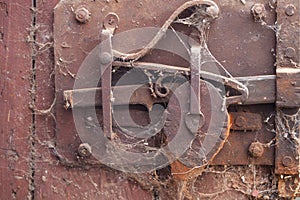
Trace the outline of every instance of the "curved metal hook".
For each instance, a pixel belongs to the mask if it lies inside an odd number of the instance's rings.
[[[204,16],[204,17],[212,19],[212,20],[218,17],[219,12],[219,8],[215,2],[211,0],[193,0],[185,3],[178,8],[173,13],[164,24],[153,39],[143,49],[135,53],[132,53],[128,54],[119,52],[114,50],[113,52],[115,58],[125,61],[136,61],[147,54],[162,38],[165,34],[170,26],[178,16],[181,13],[185,10],[192,7],[197,6],[205,5],[207,6],[205,12],[206,16]]]

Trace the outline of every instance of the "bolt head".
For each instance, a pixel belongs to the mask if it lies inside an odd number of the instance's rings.
[[[88,22],[89,18],[90,20],[91,13],[86,8],[82,7],[77,9],[76,9],[75,13],[75,17],[77,21],[81,23],[85,23]]]
[[[254,4],[252,10],[256,15],[260,15],[264,13],[263,12],[265,11],[265,8],[263,4]]]
[[[290,47],[286,48],[285,52],[285,56],[288,58],[292,58],[296,56],[296,50],[294,48]]]
[[[83,157],[85,158],[90,156],[92,152],[91,146],[87,143],[83,143],[81,144],[80,144],[78,148],[78,152],[79,156]]]
[[[115,13],[110,13],[105,17],[104,22],[104,27],[107,29],[113,29],[117,28],[119,20],[119,18],[117,14]]]
[[[286,6],[285,12],[287,16],[293,16],[295,13],[296,7],[294,5],[290,4]]]
[[[243,127],[247,122],[245,118],[242,116],[237,116],[235,120],[235,125],[239,127]]]
[[[253,15],[256,20],[263,18],[265,15],[266,10],[264,5],[262,4],[261,4],[257,3],[259,4],[254,4],[251,9],[251,11]]]
[[[255,142],[251,143],[248,150],[250,155],[251,156],[255,158],[261,157],[262,156],[264,152],[264,148],[262,144],[259,142]]]
[[[260,6],[255,7],[255,10],[254,10],[256,14],[261,14],[263,12],[263,8]]]
[[[289,156],[285,156],[282,160],[282,165],[285,167],[292,167],[293,165],[293,159]]]

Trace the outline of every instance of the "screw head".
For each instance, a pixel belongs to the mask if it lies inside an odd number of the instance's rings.
[[[251,156],[255,158],[261,157],[262,156],[264,152],[264,148],[262,144],[259,142],[255,142],[251,143],[248,150],[250,155]]]
[[[83,157],[85,158],[90,156],[92,152],[91,146],[87,143],[83,143],[81,144],[80,144],[78,148],[78,152],[79,156]]]
[[[91,14],[88,9],[87,9],[83,7],[76,9],[75,13],[75,17],[78,22],[82,23],[86,23],[90,18]]]
[[[119,20],[119,18],[117,14],[113,13],[110,13],[105,17],[104,22],[104,27],[107,29],[113,29],[117,28]]]
[[[295,13],[296,7],[294,5],[290,4],[286,6],[285,12],[287,16],[293,16]]]
[[[296,53],[296,50],[294,48],[290,47],[289,47],[288,48],[287,47],[285,51],[285,55],[287,58],[291,58],[295,57]]]
[[[282,160],[282,165],[285,167],[292,167],[293,165],[293,159],[289,156],[285,156]]]

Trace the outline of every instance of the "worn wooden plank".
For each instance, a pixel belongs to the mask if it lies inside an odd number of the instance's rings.
[[[30,83],[31,73],[31,46],[27,39],[30,32],[32,20],[31,5],[31,0],[1,0],[0,3],[0,106],[1,110],[0,115],[0,199],[23,199],[31,197],[31,191],[30,187],[32,180],[31,161],[31,142],[30,138],[32,119],[32,114],[28,104],[31,102],[30,91],[31,87]]]

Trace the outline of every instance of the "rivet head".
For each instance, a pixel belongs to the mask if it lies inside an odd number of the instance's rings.
[[[90,20],[91,14],[88,9],[87,9],[83,7],[80,8],[76,9],[75,13],[75,17],[77,21],[81,23],[85,23],[88,22],[89,18]]]
[[[293,165],[293,159],[289,156],[285,156],[282,160],[282,165],[285,167],[292,167]]]
[[[101,54],[100,57],[100,63],[104,65],[108,64],[112,62],[112,55],[110,53],[106,52],[105,52]]]
[[[292,58],[295,57],[296,53],[295,49],[291,47],[287,47],[289,48],[286,48],[285,52],[285,56],[288,58]]]
[[[85,158],[90,156],[92,152],[91,146],[87,143],[83,143],[81,144],[80,144],[78,148],[78,152],[79,156],[83,157]]]
[[[262,156],[264,152],[264,148],[262,144],[259,142],[254,142],[252,143],[251,143],[248,149],[249,153],[251,157],[257,158]]]
[[[293,16],[295,13],[296,7],[294,5],[290,4],[286,6],[285,12],[287,16]]]

